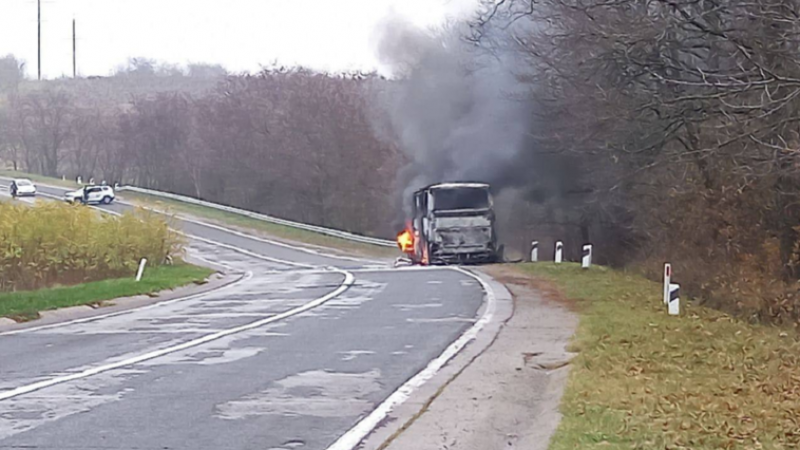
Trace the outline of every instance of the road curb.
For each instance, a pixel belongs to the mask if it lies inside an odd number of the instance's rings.
[[[139,308],[167,301],[178,301],[183,298],[193,297],[210,293],[228,286],[242,279],[245,274],[237,273],[218,273],[210,276],[206,284],[192,284],[174,289],[160,292],[153,296],[140,295],[104,301],[108,305],[96,308],[84,305],[47,311],[43,311],[40,318],[32,321],[19,323],[9,319],[0,318],[0,336],[7,333],[13,333],[43,327],[55,326],[76,320],[87,319],[125,312]]]
[[[447,364],[422,386],[411,394],[405,402],[398,406],[356,447],[360,450],[382,450],[388,447],[393,440],[413,425],[416,420],[424,414],[430,404],[476,359],[492,345],[508,320],[512,317],[514,310],[513,298],[509,290],[501,283],[482,271],[476,270],[468,271],[479,278],[489,285],[495,296],[495,308],[494,317],[478,334],[472,341],[450,360]],[[484,303],[477,316],[482,317],[488,305]]]

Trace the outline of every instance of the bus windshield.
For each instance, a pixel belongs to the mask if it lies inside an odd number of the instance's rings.
[[[490,199],[488,190],[484,188],[473,188],[462,187],[458,188],[440,189],[433,190],[434,210],[440,211],[470,209],[485,209],[490,207]]]

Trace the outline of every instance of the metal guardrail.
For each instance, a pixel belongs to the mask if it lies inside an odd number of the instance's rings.
[[[271,223],[330,236],[355,242],[385,247],[396,247],[397,245],[394,241],[364,236],[334,229],[300,223],[242,209],[209,202],[191,197],[159,191],[131,186],[119,186],[116,191],[129,191],[178,201],[186,203],[215,209],[231,213],[237,214]]]

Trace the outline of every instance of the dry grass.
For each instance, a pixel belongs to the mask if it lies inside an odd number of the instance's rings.
[[[98,214],[93,209],[56,202],[37,202],[34,206],[0,202],[0,291],[31,290],[60,284],[68,285],[128,275],[134,272],[141,258],[147,258],[151,266],[157,266],[170,257],[179,256],[182,249],[182,238],[169,228],[168,223],[162,216],[141,210],[125,214],[119,217]]]
[[[519,266],[525,273],[556,283],[566,296],[576,300],[581,322],[572,346],[579,354],[574,361],[569,383],[562,404],[563,420],[551,445],[551,449],[788,449],[800,446],[800,340],[794,330],[751,325],[714,310],[688,305],[680,317],[668,317],[660,302],[661,286],[638,276],[598,267],[586,272],[572,264],[539,263]]]

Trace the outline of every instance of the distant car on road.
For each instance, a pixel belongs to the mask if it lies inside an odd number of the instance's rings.
[[[36,187],[31,180],[25,179],[14,179],[9,187],[12,197],[32,196],[36,196]]]
[[[115,199],[115,194],[113,189],[109,186],[101,186],[89,185],[75,191],[67,192],[64,198],[65,201],[71,203],[96,204],[111,204]]]

